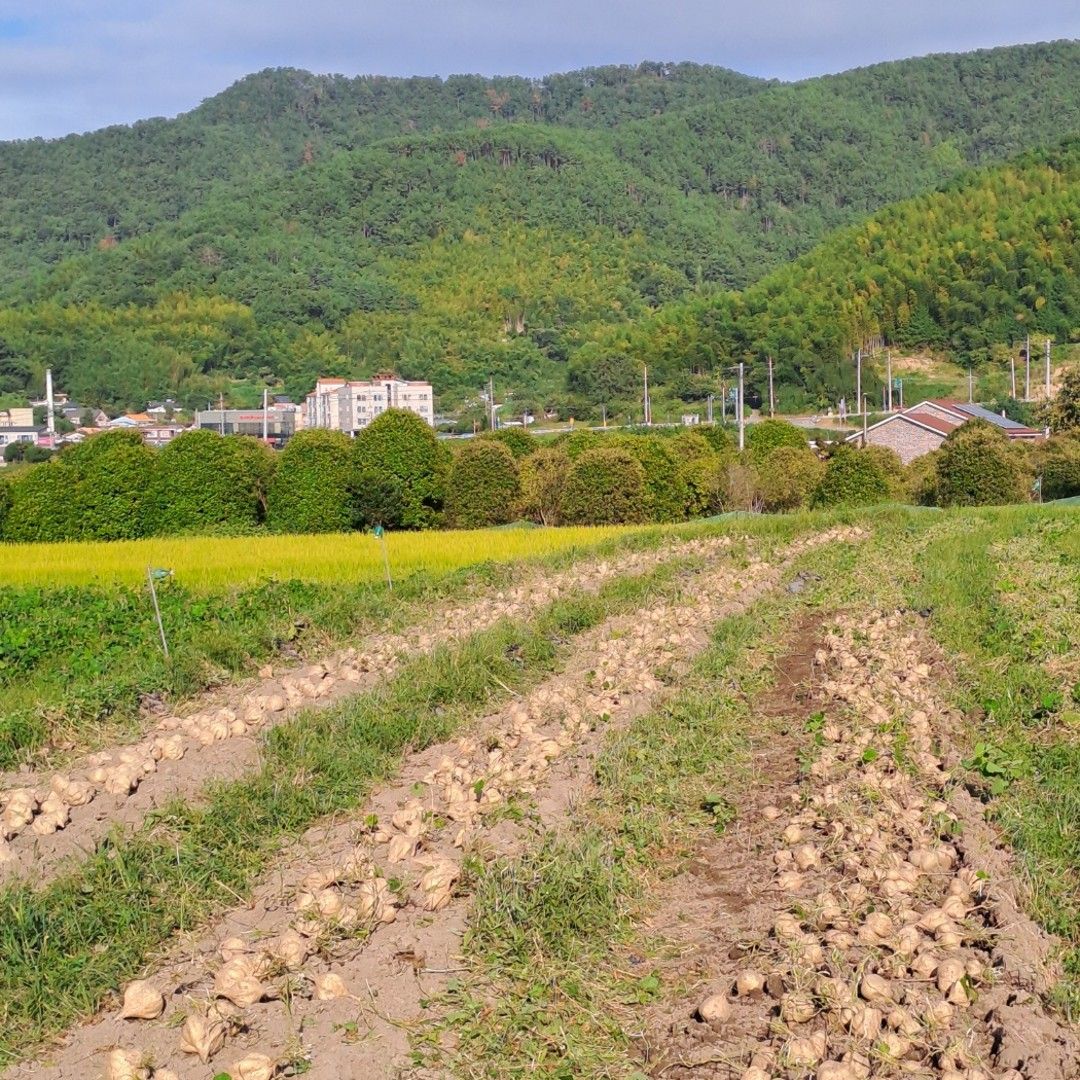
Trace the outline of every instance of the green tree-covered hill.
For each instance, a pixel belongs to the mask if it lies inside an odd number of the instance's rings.
[[[982,347],[1031,300],[1007,274],[990,300],[973,295],[965,324],[922,296],[882,313],[848,295],[828,246],[787,267],[825,237],[890,203],[945,187],[945,201],[979,180],[953,178],[1080,129],[1080,43],[1061,42],[891,63],[796,84],[769,83],[694,64],[597,69],[544,79],[344,79],[288,70],[253,75],[185,116],[53,141],[0,144],[0,393],[39,389],[43,368],[51,364],[65,387],[86,401],[129,406],[170,390],[194,404],[223,391],[242,401],[269,381],[300,394],[318,373],[362,374],[386,365],[431,377],[448,405],[469,395],[491,371],[534,400],[619,395],[630,354],[651,358],[671,387],[700,389],[691,377],[731,355],[775,353],[783,381],[814,397],[832,390],[844,351],[859,335],[929,329],[966,348]],[[887,265],[840,232],[846,273],[869,267],[890,280],[895,272],[962,272],[924,222],[921,249]],[[915,228],[922,203],[886,212],[877,225],[886,233]],[[1056,252],[1068,232],[1026,219]],[[1067,319],[1068,285],[1055,285],[1045,302]],[[832,283],[799,284],[819,258]],[[1018,194],[1000,173],[1003,219]],[[1040,190],[1052,218],[1063,198]],[[1014,169],[1056,168],[1031,159]]]
[[[964,174],[939,191],[895,204],[856,226],[840,230],[806,255],[772,273],[740,293],[674,303],[580,351],[577,380],[597,379],[604,367],[616,367],[625,355],[650,362],[658,380],[685,383],[687,371],[709,372],[727,363],[747,361],[750,384],[764,387],[766,357],[774,357],[776,376],[792,404],[825,404],[853,388],[850,355],[864,343],[884,342],[903,347],[928,346],[945,349],[977,367],[1003,357],[1001,351],[1028,335],[1061,343],[1080,341],[1080,139],[1070,139],[1054,149],[1030,152],[1010,163]]]

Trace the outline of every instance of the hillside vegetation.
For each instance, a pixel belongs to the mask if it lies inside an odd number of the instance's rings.
[[[532,406],[561,402],[578,409],[625,398],[624,379],[588,375],[635,323],[645,328],[633,345],[660,359],[669,392],[693,396],[701,389],[686,375],[716,363],[714,345],[747,352],[739,337],[705,327],[704,359],[647,339],[657,325],[682,348],[688,336],[680,322],[753,305],[788,287],[784,272],[741,297],[727,297],[805,252],[828,233],[896,200],[933,190],[972,165],[992,163],[1080,128],[1080,45],[1067,42],[899,62],[785,86],[692,65],[597,69],[539,81],[346,79],[283,70],[255,75],[182,117],[60,140],[0,146],[0,303],[0,394],[36,389],[47,364],[80,399],[131,406],[169,390],[195,405],[223,390],[240,403],[268,381],[300,394],[318,373],[361,375],[385,366],[432,378],[447,405],[460,402],[492,372]],[[864,317],[784,341],[782,381],[818,397],[836,388],[836,357]],[[1005,187],[1002,201],[1024,194]]]
[[[765,357],[773,355],[783,399],[825,405],[836,392],[851,392],[852,366],[848,358],[861,343],[882,339],[903,346],[927,345],[956,352],[978,367],[1007,356],[1008,344],[1029,335],[1062,343],[1080,340],[1080,140],[1073,139],[1054,149],[1030,153],[1010,164],[963,175],[943,190],[894,205],[853,228],[840,231],[805,256],[777,270],[741,293],[673,304],[609,341],[596,364],[613,366],[621,354],[650,360],[658,379],[678,380],[688,370],[709,371],[719,358],[748,360],[750,386],[766,387]],[[872,379],[863,384],[874,401],[878,390]]]

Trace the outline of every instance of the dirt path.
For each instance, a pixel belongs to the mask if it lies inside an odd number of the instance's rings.
[[[8,1071],[9,1080],[38,1077],[68,1080],[105,1074],[119,1077],[204,1078],[213,1071],[226,1070],[234,1079],[287,1075],[302,1062],[314,1080],[393,1077],[407,1061],[409,1027],[423,1022],[423,1002],[455,973],[473,869],[481,860],[512,851],[530,837],[529,817],[542,827],[560,818],[588,778],[583,773],[606,728],[643,712],[666,690],[658,670],[677,676],[688,659],[705,647],[715,622],[746,607],[779,583],[789,562],[819,543],[859,537],[859,530],[839,529],[792,543],[783,561],[714,566],[697,574],[682,598],[610,620],[581,636],[566,669],[455,741],[409,757],[396,783],[376,793],[359,815],[312,831],[267,879],[250,904],[232,911],[209,931],[175,951],[174,959],[152,973],[147,1020],[125,1019],[115,1008],[73,1034],[56,1054]],[[207,1067],[190,1049],[201,1045],[214,1066]]]
[[[669,943],[678,957],[664,970],[664,983],[689,985],[690,995],[655,1007],[640,1045],[648,1075],[672,1079],[841,1080],[902,1076],[941,1080],[1072,1080],[1080,1075],[1080,1038],[1044,1005],[1056,944],[1021,912],[1008,858],[977,805],[952,778],[951,736],[962,720],[946,706],[943,687],[949,676],[920,620],[912,615],[874,613],[835,620],[797,679],[778,693],[781,719],[758,757],[761,777],[730,834],[704,845],[690,871],[675,881],[646,933]],[[797,750],[815,742],[815,758],[805,771],[794,766]]]
[[[414,627],[365,638],[362,648],[342,649],[317,664],[262,670],[260,679],[217,689],[192,701],[183,715],[161,717],[143,740],[88,756],[64,772],[37,774],[25,771],[0,777],[0,881],[31,875],[43,882],[56,874],[66,859],[88,853],[117,825],[136,827],[147,814],[176,798],[196,799],[208,781],[234,779],[257,768],[264,731],[306,709],[330,706],[390,678],[407,659],[461,640],[504,619],[522,618],[576,590],[594,592],[616,577],[643,574],[672,559],[715,557],[741,541],[722,536],[677,542],[603,559],[588,559],[559,571],[532,571],[518,584],[442,610]]]

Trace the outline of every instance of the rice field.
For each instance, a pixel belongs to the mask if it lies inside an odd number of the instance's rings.
[[[145,580],[148,567],[170,570],[178,581],[192,588],[212,588],[262,580],[363,581],[381,578],[386,572],[381,542],[371,534],[349,533],[345,534],[162,538],[133,541],[41,544],[0,544],[0,586],[130,584]],[[393,579],[419,572],[441,574],[484,562],[504,562],[589,549],[646,529],[631,527],[573,527],[386,534],[386,555]]]

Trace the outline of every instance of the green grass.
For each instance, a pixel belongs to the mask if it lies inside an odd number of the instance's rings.
[[[11,1060],[93,1010],[109,992],[135,973],[175,932],[189,930],[248,891],[282,846],[324,815],[354,808],[375,782],[392,774],[405,751],[443,740],[467,721],[541,680],[568,656],[574,636],[616,611],[628,611],[679,590],[682,563],[671,562],[648,574],[613,581],[596,595],[577,595],[557,602],[528,623],[505,622],[454,648],[442,648],[409,664],[389,684],[326,711],[305,714],[271,731],[266,740],[262,771],[248,779],[211,786],[200,805],[175,803],[150,819],[132,837],[115,836],[67,876],[41,889],[24,881],[0,890],[0,1061]]]
[[[931,625],[936,638],[956,657],[957,701],[975,719],[967,748],[971,782],[983,790],[991,816],[1000,823],[1018,855],[1034,915],[1066,943],[1058,1000],[1072,1016],[1080,1014],[1080,705],[1080,692],[1063,680],[1055,658],[1075,656],[1080,596],[1080,520],[1072,510],[1011,509],[971,513],[945,523],[920,556],[921,577],[911,590],[912,605],[933,608]]]

